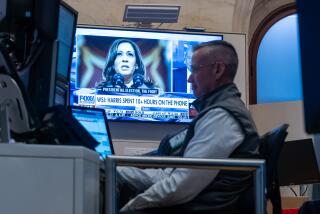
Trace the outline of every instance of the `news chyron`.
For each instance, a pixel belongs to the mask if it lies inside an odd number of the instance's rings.
[[[195,34],[176,32],[161,32],[120,29],[78,27],[76,32],[75,45],[70,76],[70,104],[74,105],[105,109],[108,119],[117,120],[149,121],[183,123],[189,122],[198,114],[191,104],[195,99],[190,83],[188,83],[191,67],[192,48],[196,45],[207,41],[223,39],[221,35],[207,34]]]

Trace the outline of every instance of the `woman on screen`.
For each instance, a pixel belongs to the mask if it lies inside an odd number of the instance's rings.
[[[114,41],[110,49],[107,57],[107,61],[103,71],[103,77],[104,81],[100,82],[97,87],[110,87],[133,88],[152,88],[153,84],[150,80],[146,80],[145,75],[146,72],[145,69],[140,51],[137,45],[133,42],[129,40],[125,39],[121,39]]]

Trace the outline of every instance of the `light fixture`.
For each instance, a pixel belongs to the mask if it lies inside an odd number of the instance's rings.
[[[125,8],[125,12],[124,14],[123,21],[128,22],[134,22],[139,23],[145,25],[151,25],[151,23],[177,23],[180,10],[181,6],[175,5],[166,5],[144,4],[127,4]]]

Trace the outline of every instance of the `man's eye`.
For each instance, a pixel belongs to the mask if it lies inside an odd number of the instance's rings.
[[[121,52],[117,52],[116,54],[117,56],[121,56],[123,54]]]

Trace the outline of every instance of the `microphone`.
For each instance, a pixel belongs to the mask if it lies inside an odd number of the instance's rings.
[[[122,87],[124,88],[126,87],[124,83],[124,79],[123,75],[122,75],[118,73],[114,74],[112,82],[114,86]]]
[[[136,88],[137,88],[142,85],[143,85],[144,81],[144,76],[140,74],[135,74],[133,77],[133,86],[131,87]]]

